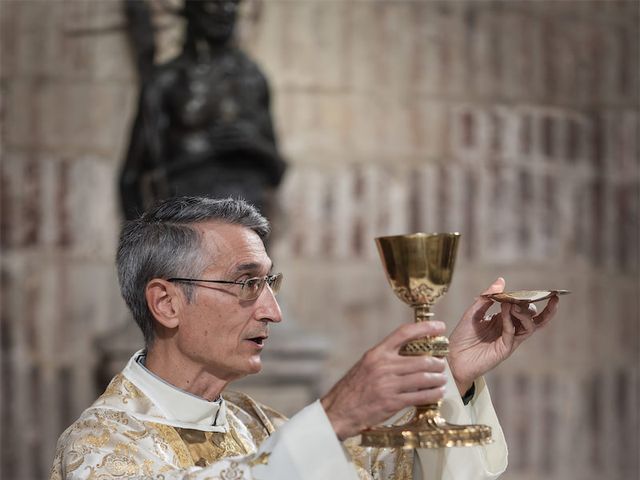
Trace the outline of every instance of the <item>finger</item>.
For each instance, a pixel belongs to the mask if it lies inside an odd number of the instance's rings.
[[[533,312],[535,312],[535,308],[532,304],[527,307],[516,305],[512,305],[510,310],[510,314],[516,319],[517,319],[522,327],[522,330],[519,330],[516,326],[516,335],[520,336],[523,335],[528,335],[532,334],[536,330],[536,326],[533,321]]]
[[[397,375],[405,375],[422,372],[441,373],[445,371],[445,359],[434,357],[426,355],[412,357],[406,356],[398,356],[397,360],[389,371]]]
[[[536,305],[533,303],[528,303],[530,304],[526,304],[526,308],[524,305],[518,305],[520,308],[519,313],[524,313],[529,315],[532,317],[536,315],[538,313]]]
[[[493,301],[483,295],[503,292],[505,287],[505,282],[502,277],[498,277],[480,296],[476,298],[474,302],[465,314],[465,316],[470,315],[472,320],[478,321],[484,317],[488,309],[493,305]]]
[[[490,314],[485,314],[481,320],[480,321],[488,323],[490,323],[498,321],[502,321],[501,318],[502,315],[500,311],[496,313]]]
[[[503,277],[499,277],[480,295],[486,295],[495,293],[499,293],[503,292],[505,287],[506,283]]]
[[[447,381],[447,376],[443,373],[429,373],[421,372],[397,377],[397,391],[400,393],[415,392],[423,390],[441,387],[445,385]]]
[[[559,303],[559,296],[555,295],[550,298],[545,308],[541,313],[533,318],[533,320],[537,327],[540,328],[546,325],[555,315],[557,311]]]
[[[438,402],[444,397],[445,391],[445,387],[438,387],[435,388],[412,392],[403,393],[398,395],[399,399],[405,406],[424,405]]]
[[[410,341],[427,336],[435,336],[445,334],[446,327],[444,323],[439,321],[433,320],[403,325],[395,330],[382,341],[379,345],[381,347],[390,349],[396,351],[403,345]]]
[[[508,348],[512,348],[516,331],[515,326],[511,320],[510,311],[511,306],[506,303],[501,303],[501,315],[503,327],[502,330],[502,341]]]

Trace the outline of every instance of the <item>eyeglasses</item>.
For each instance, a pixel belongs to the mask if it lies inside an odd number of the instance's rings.
[[[278,293],[280,289],[283,277],[282,273],[278,273],[274,275],[268,275],[264,277],[255,277],[240,281],[210,280],[186,278],[169,278],[168,281],[171,282],[198,283],[198,282],[209,283],[229,284],[236,285],[242,285],[238,296],[240,300],[244,300],[248,301],[257,299],[263,291],[265,284],[269,285],[270,288],[274,294]]]

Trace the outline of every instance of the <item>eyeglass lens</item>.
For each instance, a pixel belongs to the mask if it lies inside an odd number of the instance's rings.
[[[246,280],[241,290],[241,297],[246,300],[252,300],[258,297],[261,293],[266,283],[268,283],[273,293],[277,294],[280,288],[282,281],[282,274],[270,276],[263,278],[253,278]]]

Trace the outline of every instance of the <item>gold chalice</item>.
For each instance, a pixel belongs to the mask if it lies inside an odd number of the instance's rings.
[[[376,238],[376,242],[388,280],[396,295],[404,302],[414,309],[415,322],[429,321],[433,315],[430,311],[432,305],[446,293],[451,282],[460,234],[456,233],[424,234],[418,233],[409,235],[392,236]],[[440,402],[434,404],[418,405],[413,418],[404,425],[383,426],[371,428],[362,432],[362,445],[370,447],[433,448],[482,445],[491,442],[491,428],[483,425],[455,425],[447,423],[440,415]],[[443,336],[422,338],[412,341],[402,347],[399,354],[408,356],[419,355],[430,355],[441,358],[448,354],[448,339]]]

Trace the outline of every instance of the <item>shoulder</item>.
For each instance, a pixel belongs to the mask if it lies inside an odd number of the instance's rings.
[[[268,434],[272,433],[288,420],[287,417],[276,410],[257,401],[244,393],[233,391],[227,391],[222,395],[230,411],[238,417],[244,423],[250,420],[258,423],[264,427]]]
[[[161,473],[167,469],[188,467],[193,465],[189,455],[178,435],[172,427],[138,419],[127,412],[98,406],[91,406],[59,437],[50,479],[65,478],[86,478],[86,471],[107,475],[104,477],[145,475],[151,472]]]
[[[86,447],[99,449],[108,444],[114,436],[124,435],[128,437],[136,436],[132,432],[138,432],[146,427],[143,422],[133,417],[126,412],[112,409],[93,406],[83,412],[77,420],[63,432],[58,441],[58,448],[67,449],[72,449],[77,445],[82,445]]]
[[[58,441],[51,478],[57,478],[56,474],[65,479],[70,474],[81,467],[85,468],[92,463],[92,459],[98,455],[103,456],[114,450],[114,446],[120,443],[127,438],[127,433],[138,432],[145,427],[124,412],[97,407],[91,407],[82,413],[80,417],[69,427],[63,432]]]

